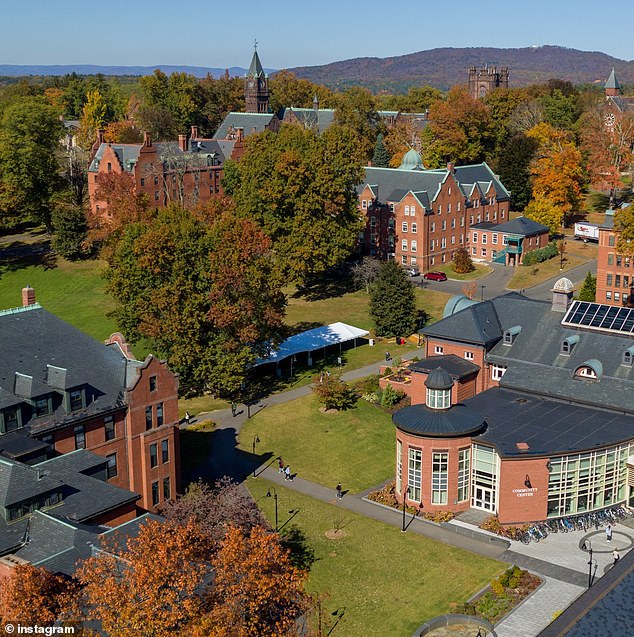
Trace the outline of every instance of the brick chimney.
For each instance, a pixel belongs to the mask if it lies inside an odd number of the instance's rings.
[[[187,135],[183,134],[179,134],[178,137],[178,143],[179,147],[183,152],[187,151]]]
[[[447,162],[447,171],[452,174],[453,174],[454,170],[454,163],[452,162]]]
[[[244,132],[243,128],[238,128],[236,129],[237,137],[237,141],[243,141],[244,137]]]
[[[105,129],[98,129],[96,132],[96,138],[91,150],[92,150],[91,160],[99,149],[101,145],[105,140]]]
[[[198,127],[192,125],[191,128],[191,138],[193,139],[197,139],[198,137]]]
[[[27,307],[36,304],[36,297],[35,290],[27,284],[22,290],[22,306]]]
[[[143,145],[147,147],[151,147],[152,145],[151,137],[149,131],[144,131]]]

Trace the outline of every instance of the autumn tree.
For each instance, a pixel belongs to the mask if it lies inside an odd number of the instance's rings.
[[[414,332],[416,325],[416,311],[414,290],[401,267],[394,261],[386,261],[382,266],[378,276],[372,285],[370,293],[370,313],[374,323],[377,336],[408,336]]]
[[[360,87],[353,87],[336,96],[335,116],[334,120],[336,124],[349,128],[355,133],[358,139],[357,143],[361,148],[364,158],[368,159],[371,157],[378,134],[381,130],[381,121],[376,109],[376,103],[373,95],[367,89]]]
[[[319,399],[319,403],[326,409],[345,410],[353,407],[357,400],[357,396],[350,386],[343,380],[339,374],[331,374],[323,377],[318,384],[313,385],[313,390]]]
[[[549,228],[551,234],[555,233],[562,227],[564,219],[561,207],[556,205],[553,201],[546,197],[538,195],[532,199],[524,209],[525,216]]]
[[[130,120],[124,120],[109,123],[104,130],[104,138],[106,142],[128,144],[132,144],[141,143],[143,140],[143,134],[134,121]]]
[[[468,252],[466,248],[461,247],[456,250],[454,254],[452,267],[455,273],[466,273],[471,272],[476,269],[472,261],[471,257]]]
[[[215,79],[209,76],[200,82],[200,88],[203,98],[203,102],[200,112],[200,132],[201,136],[211,137],[217,130],[228,113],[232,111],[243,112],[245,107],[244,88],[244,82],[242,78],[232,77],[226,72],[222,77]]]
[[[216,543],[223,539],[230,525],[246,532],[257,526],[265,526],[265,522],[253,499],[243,485],[235,483],[227,476],[216,481],[212,487],[201,481],[189,484],[185,494],[177,499],[166,502],[161,509],[161,513],[169,520],[182,525],[192,521]]]
[[[96,136],[96,131],[103,128],[106,123],[107,104],[98,89],[93,91],[88,91],[80,120],[80,125],[78,135],[78,143],[80,147],[87,150],[91,148]]]
[[[577,91],[572,88],[572,92],[565,93],[559,88],[555,88],[550,92],[545,94],[539,100],[542,106],[543,110],[544,121],[557,128],[573,131],[581,112],[577,97]]]
[[[55,575],[43,568],[36,567],[30,564],[19,565],[12,569],[11,574],[0,579],[0,627],[4,628],[9,623],[27,625],[51,625],[55,623],[69,606],[70,600],[74,592],[74,586],[61,576]]]
[[[352,276],[355,284],[360,288],[364,288],[369,295],[371,286],[378,276],[381,268],[381,261],[374,257],[364,256],[361,261],[355,264],[352,268]]]
[[[291,637],[297,634],[297,620],[310,607],[310,596],[303,590],[307,573],[292,566],[288,551],[281,546],[278,536],[270,533],[260,527],[255,527],[248,536],[236,528],[230,529],[212,563],[214,581],[206,600],[209,610],[202,618],[197,628],[196,637],[253,637]]]
[[[333,106],[333,94],[328,88],[311,82],[303,78],[299,78],[289,70],[282,70],[275,73],[269,81],[270,95],[270,105],[272,112],[276,112],[285,107],[311,108],[316,95],[321,108]]]
[[[128,225],[110,257],[107,272],[108,288],[118,304],[113,314],[121,330],[134,342],[142,338],[149,338],[154,350],[167,359],[172,369],[179,372],[182,390],[189,393],[207,390],[221,397],[233,397],[238,393],[247,371],[257,358],[267,352],[267,343],[279,340],[286,297],[281,292],[282,280],[271,252],[271,243],[253,220],[238,217],[229,209],[206,216],[203,211],[195,213],[173,206],[160,210],[152,221]]]
[[[242,217],[255,220],[272,240],[277,259],[288,277],[301,282],[311,275],[321,273],[342,262],[351,254],[362,226],[357,209],[358,202],[355,187],[362,179],[363,158],[360,154],[357,137],[349,130],[339,126],[332,126],[321,135],[292,125],[282,127],[278,134],[270,132],[250,136],[246,141],[246,152],[240,162],[226,161],[225,166],[225,191],[235,199],[237,212]]]
[[[32,219],[44,224],[49,232],[52,228],[51,219],[52,212],[51,199],[62,187],[59,166],[56,153],[60,139],[63,135],[62,127],[54,109],[41,99],[35,98],[25,98],[13,104],[6,109],[0,123],[0,226],[28,219]]]
[[[82,588],[86,619],[99,621],[105,633],[112,637],[127,637],[132,634],[148,637],[162,637],[168,634],[177,634],[199,617],[204,606],[203,593],[211,555],[211,545],[207,536],[192,522],[183,525],[152,520],[142,524],[138,536],[129,538],[125,545],[116,534],[103,541],[96,555],[84,561],[76,573]]]
[[[617,233],[617,239],[616,250],[618,254],[630,256],[634,256],[634,205],[630,205],[620,209],[614,214],[614,228]]]
[[[434,102],[430,108],[430,121],[422,136],[424,164],[433,167],[440,167],[450,161],[460,164],[476,163],[484,160],[487,154],[492,148],[494,140],[487,106],[481,101],[473,98],[464,87],[455,86],[448,92],[447,99]]]

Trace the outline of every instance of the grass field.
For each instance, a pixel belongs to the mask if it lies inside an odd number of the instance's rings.
[[[560,273],[564,276],[565,272],[589,260],[585,258],[568,253],[564,265],[563,270],[560,269],[560,260],[558,256],[539,264],[517,267],[516,272],[507,284],[507,289],[522,289],[534,286],[547,280],[555,276]]]
[[[334,611],[345,612],[332,632],[333,637],[379,637],[409,635],[421,624],[432,617],[452,611],[452,603],[464,602],[503,570],[505,565],[428,539],[410,532],[404,534],[398,529],[342,509],[338,505],[325,503],[275,484],[278,500],[280,528],[292,517],[286,526],[295,525],[303,531],[309,544],[315,551],[316,560],[313,564],[307,586],[309,590],[325,596],[322,606],[323,635],[328,634],[337,620]],[[260,478],[248,482],[249,489],[270,522],[274,522],[274,499],[265,495],[272,484]],[[339,537],[330,540],[326,533],[340,528]]]
[[[252,439],[257,434],[261,442],[258,446],[258,453],[282,457],[285,463],[289,464],[293,472],[298,472],[302,478],[328,486],[335,486],[340,480],[351,492],[358,492],[383,482],[393,475],[395,450],[394,431],[390,415],[363,400],[359,400],[356,408],[334,414],[325,414],[319,411],[319,405],[315,395],[309,395],[284,404],[269,406],[244,424],[239,439],[241,448],[250,453]]]

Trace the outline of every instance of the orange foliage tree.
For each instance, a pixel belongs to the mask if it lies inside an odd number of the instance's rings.
[[[289,554],[280,544],[278,536],[256,526],[248,536],[235,527],[230,529],[213,561],[214,581],[208,599],[209,609],[194,633],[199,637],[283,637],[297,634],[296,620],[310,607],[310,598],[304,590],[306,572],[299,570],[291,565]]]
[[[45,569],[26,564],[16,566],[10,575],[0,580],[0,625],[3,629],[8,623],[30,625],[38,624],[42,625],[53,624],[68,606],[73,589],[73,585],[66,581],[63,577],[55,575]]]
[[[105,633],[112,637],[127,637],[132,634],[147,637],[160,637],[170,634],[180,634],[181,629],[199,617],[203,604],[202,594],[211,551],[210,539],[192,522],[182,525],[167,522],[149,521],[143,525],[137,537],[128,539],[126,547],[120,546],[115,538],[105,542],[97,555],[85,561],[76,574],[83,587],[82,592],[86,619],[99,620]]]

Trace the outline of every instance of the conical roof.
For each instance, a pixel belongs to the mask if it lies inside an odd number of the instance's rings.
[[[258,55],[257,50],[255,50],[252,59],[248,72],[248,76],[256,77],[261,77],[265,76],[265,74]]]
[[[423,164],[422,159],[419,153],[414,149],[410,149],[404,156],[401,165],[398,167],[401,169],[410,170],[423,168]]]
[[[445,369],[439,366],[430,373],[424,383],[427,388],[439,390],[446,390],[451,388],[453,384],[451,377]]]
[[[614,67],[613,66],[610,75],[605,85],[604,89],[621,89],[621,86],[616,76]]]

